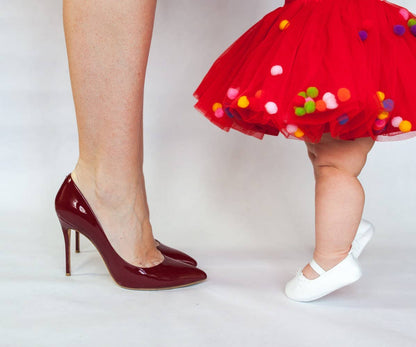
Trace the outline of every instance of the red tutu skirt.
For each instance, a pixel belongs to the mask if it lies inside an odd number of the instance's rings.
[[[416,136],[416,16],[400,6],[381,0],[288,0],[286,4],[270,13],[253,26],[217,59],[194,94],[198,101],[195,106],[212,122],[226,131],[232,128],[261,139],[265,134],[278,135],[281,131],[286,137],[318,143],[324,133],[330,133],[333,138],[348,140],[363,137],[371,137],[376,140],[401,139]]]

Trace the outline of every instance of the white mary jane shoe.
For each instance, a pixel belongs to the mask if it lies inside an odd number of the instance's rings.
[[[357,231],[356,235],[352,243],[351,251],[350,251],[355,258],[358,258],[361,254],[363,250],[369,242],[373,236],[375,231],[375,229],[372,223],[363,219],[360,224]]]
[[[333,268],[327,271],[323,270],[313,259],[310,263],[311,268],[321,276],[313,280],[307,279],[303,274],[301,269],[296,276],[286,284],[285,292],[288,297],[294,301],[307,302],[315,300],[327,295],[332,292],[343,287],[353,283],[360,279],[362,272],[359,264],[350,251],[348,256]]]

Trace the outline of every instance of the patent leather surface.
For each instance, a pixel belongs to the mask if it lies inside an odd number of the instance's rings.
[[[70,242],[67,239],[70,230],[75,230],[80,232],[92,242],[100,253],[113,279],[121,286],[134,289],[160,289],[185,286],[199,282],[206,279],[206,274],[202,271],[188,264],[178,261],[166,256],[163,262],[156,266],[148,268],[141,268],[128,263],[117,254],[108,240],[102,228],[88,203],[78,188],[73,181],[69,174],[64,181],[56,196],[55,203],[55,208],[63,230],[65,239],[66,251]],[[69,268],[68,264],[69,256],[67,250],[67,274]]]
[[[197,266],[197,261],[185,253],[181,251],[174,248],[172,248],[161,243],[160,241],[156,240],[157,241],[159,245],[157,247],[161,253],[171,258],[175,259],[193,266]]]

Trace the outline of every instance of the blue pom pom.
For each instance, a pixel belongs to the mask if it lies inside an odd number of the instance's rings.
[[[224,110],[228,117],[230,118],[234,118],[229,108],[225,108]]]
[[[346,114],[342,114],[344,115],[339,116],[337,119],[340,125],[342,125],[346,124],[349,120],[349,116]]]
[[[401,36],[405,34],[406,30],[406,28],[402,25],[395,25],[393,30],[396,35]]]
[[[385,111],[390,112],[394,111],[393,110],[395,105],[393,100],[391,99],[385,99],[383,102],[383,106],[385,110]]]
[[[362,41],[365,41],[368,37],[368,35],[367,31],[363,30],[361,30],[360,32],[359,30],[359,35]]]

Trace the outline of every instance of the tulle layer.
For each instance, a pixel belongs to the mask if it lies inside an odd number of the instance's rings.
[[[290,0],[282,7],[270,13],[252,27],[221,55],[211,68],[194,94],[197,99],[196,107],[212,122],[226,131],[232,128],[261,139],[265,134],[277,135],[281,132],[287,137],[318,143],[323,133],[331,133],[331,137],[348,140],[363,137],[371,137],[378,141],[403,139],[416,135],[416,16],[400,6],[381,0]]]

